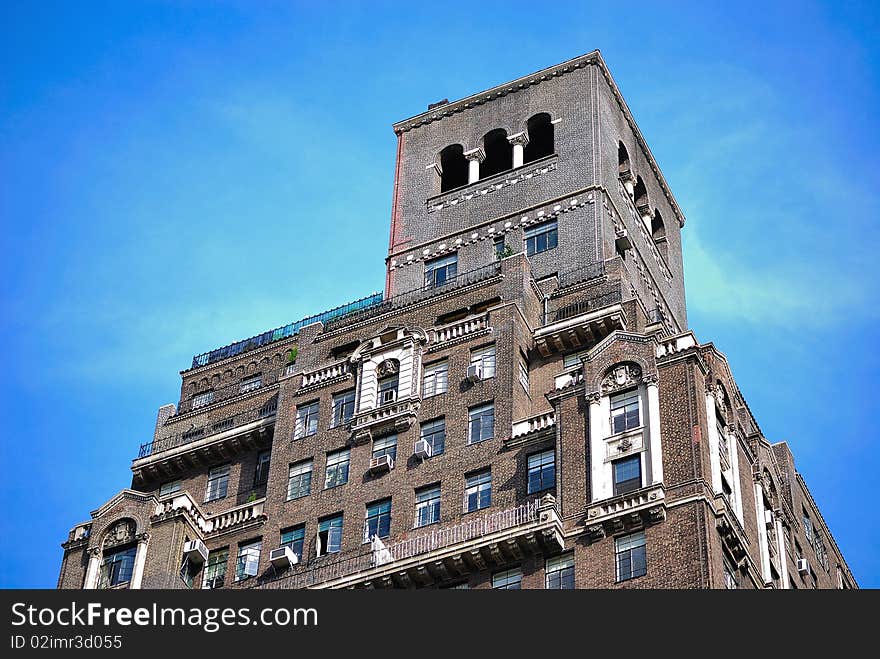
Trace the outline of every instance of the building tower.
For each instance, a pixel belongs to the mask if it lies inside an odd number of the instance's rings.
[[[598,51],[457,101],[432,104],[427,112],[393,125],[398,141],[385,291],[201,355],[183,372],[179,403],[160,408],[154,434],[132,463],[132,483],[69,532],[58,586],[80,588],[359,588],[563,588],[567,587],[848,588],[857,585],[794,464],[788,445],[765,440],[732,376],[727,360],[712,344],[700,344],[687,327],[681,245],[684,217]]]

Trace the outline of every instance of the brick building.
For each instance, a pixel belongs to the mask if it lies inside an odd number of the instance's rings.
[[[427,112],[393,125],[398,141],[385,291],[195,358],[183,375],[179,403],[160,408],[153,437],[132,461],[132,487],[116,494],[67,536],[59,588],[355,587],[438,588],[854,588],[857,584],[796,467],[787,444],[767,441],[738,388],[725,355],[687,329],[680,232],[686,222],[600,54],[596,51],[455,102],[432,103]]]

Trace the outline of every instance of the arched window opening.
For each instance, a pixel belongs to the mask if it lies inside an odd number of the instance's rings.
[[[623,143],[619,141],[618,150],[618,173],[621,178],[630,178],[632,170],[630,164],[630,160],[627,149]]]
[[[649,203],[647,190],[641,176],[637,176],[634,188],[633,195],[635,205],[640,214],[645,215],[648,211],[649,207]]]
[[[468,164],[466,159],[463,154],[463,148],[459,143],[445,147],[440,154],[441,182],[441,192],[445,192],[462,186],[468,184]]]
[[[662,216],[659,210],[655,208],[653,216],[651,220],[651,233],[653,241],[665,259],[667,256],[667,242],[665,226]]]
[[[486,156],[480,166],[480,179],[485,178],[504,171],[511,169],[513,165],[513,146],[507,141],[507,132],[502,129],[495,129],[486,134],[483,139],[483,146]]]
[[[535,115],[528,120],[527,125],[527,131],[529,140],[524,150],[524,163],[528,163],[554,153],[554,125],[552,124],[550,115],[546,113],[541,113]]]

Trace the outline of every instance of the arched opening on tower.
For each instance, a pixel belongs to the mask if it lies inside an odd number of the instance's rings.
[[[653,216],[651,219],[651,234],[654,242],[664,259],[666,259],[668,254],[667,249],[668,242],[667,241],[665,225],[661,214],[659,210],[655,208]]]
[[[480,166],[480,179],[485,178],[504,171],[511,169],[513,164],[513,146],[507,141],[507,132],[503,129],[495,129],[486,134],[483,139],[483,146],[485,153],[485,158]]]
[[[619,142],[618,149],[618,172],[620,177],[624,178],[628,178],[632,171],[629,155],[625,145],[621,142]]]
[[[524,150],[524,163],[528,163],[554,153],[554,126],[548,113],[539,113],[530,118],[527,123],[527,131],[529,140]]]
[[[647,210],[649,203],[647,189],[641,176],[637,176],[634,188],[633,195],[634,202],[636,207],[639,212],[644,214]]]
[[[454,144],[446,147],[440,152],[441,184],[441,193],[468,184],[468,163],[463,154],[463,147],[459,144]]]

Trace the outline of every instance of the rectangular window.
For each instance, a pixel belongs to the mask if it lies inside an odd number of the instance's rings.
[[[269,472],[271,453],[272,452],[267,450],[259,453],[257,457],[257,461],[254,478],[254,486],[260,486],[266,484],[269,477]]]
[[[262,374],[258,374],[244,379],[240,382],[239,389],[239,393],[247,393],[259,389],[262,384]]]
[[[440,484],[423,488],[416,491],[415,527],[421,527],[435,523],[440,521],[440,497],[441,493]]]
[[[228,558],[229,552],[227,548],[211,551],[204,571],[202,587],[206,589],[213,589],[220,588],[224,585],[227,570]]]
[[[179,479],[178,480],[165,483],[160,486],[159,495],[161,497],[176,493],[180,491],[182,487],[182,483]]]
[[[465,512],[469,512],[485,508],[491,505],[491,470],[488,469],[472,474],[466,477],[465,503]]]
[[[378,385],[378,404],[383,405],[393,403],[397,398],[399,379],[397,375],[393,375],[379,380]]]
[[[371,458],[377,458],[385,455],[389,455],[392,459],[396,459],[397,439],[397,434],[376,438],[373,443]]]
[[[494,253],[497,259],[504,258],[507,254],[507,247],[504,236],[499,236],[493,239],[493,247]]]
[[[528,493],[532,494],[556,487],[555,486],[555,450],[552,449],[528,456]]]
[[[280,547],[290,547],[296,556],[302,561],[303,556],[305,532],[305,525],[301,524],[281,531],[281,542]]]
[[[432,288],[441,286],[455,280],[457,273],[457,254],[452,254],[425,263],[425,288]]]
[[[812,521],[808,515],[805,512],[803,515],[803,525],[805,536],[808,542],[812,545],[814,533]]]
[[[353,418],[355,403],[355,391],[351,390],[337,394],[333,396],[333,416],[332,421],[333,427],[344,425]]]
[[[214,399],[214,391],[208,391],[198,394],[194,395],[192,399],[192,409],[195,409],[203,407],[213,403]]]
[[[322,556],[331,553],[338,553],[341,549],[341,544],[343,525],[343,514],[339,514],[319,521],[316,548],[316,556]]]
[[[289,470],[287,498],[289,500],[307,496],[311,493],[311,486],[313,470],[313,461],[310,459],[290,465]]]
[[[494,434],[494,403],[489,403],[469,409],[469,430],[468,443],[473,444],[493,438]]]
[[[615,434],[640,427],[641,426],[640,405],[640,400],[638,390],[632,390],[627,392],[622,393],[611,396],[611,417],[612,433]]]
[[[716,424],[719,443],[719,450],[721,455],[725,461],[729,461],[729,451],[727,433],[727,428],[723,423],[719,422]]]
[[[364,532],[364,542],[368,542],[375,536],[381,538],[386,538],[390,536],[391,516],[391,499],[389,498],[367,505]]]
[[[582,364],[582,360],[587,354],[587,350],[582,352],[568,354],[563,357],[563,369],[566,370],[573,368],[580,367]]]
[[[495,376],[496,366],[496,353],[495,346],[491,345],[471,352],[471,365],[478,365],[482,366],[482,379],[488,379]]]
[[[227,496],[230,468],[229,464],[213,468],[209,471],[206,489],[205,502],[221,499]]]
[[[526,253],[529,256],[556,248],[558,243],[557,221],[553,220],[525,230],[524,235]]]
[[[529,381],[529,372],[528,365],[524,361],[520,360],[519,365],[519,379],[520,383],[528,394],[530,390]]]
[[[443,453],[445,449],[445,418],[441,418],[423,423],[420,430],[420,438],[428,442],[432,449],[431,455],[435,456]]]
[[[574,563],[573,554],[569,553],[547,559],[545,565],[545,589],[575,589],[574,574]]]
[[[259,540],[249,542],[240,544],[237,558],[235,576],[235,581],[240,581],[252,577],[257,576],[258,572],[262,541]]]
[[[738,583],[735,571],[725,558],[723,561],[723,571],[724,585],[726,589],[738,589]]]
[[[136,546],[132,546],[127,548],[117,550],[110,553],[105,552],[101,566],[98,584],[99,589],[110,588],[125,583],[130,582],[133,570],[136,553]]]
[[[612,462],[613,476],[613,490],[615,496],[625,494],[640,489],[642,485],[641,478],[641,455],[634,455],[629,457]]]
[[[492,589],[517,590],[521,589],[522,573],[520,568],[514,568],[493,574],[492,579]]]
[[[294,439],[298,439],[315,434],[318,428],[319,412],[319,402],[315,401],[297,407],[295,426]]]
[[[633,533],[616,539],[616,565],[617,581],[620,582],[646,575],[646,541],[644,532]]]
[[[343,449],[328,454],[325,478],[325,489],[331,488],[346,484],[348,482],[348,478],[350,459],[350,449]]]
[[[428,397],[444,393],[448,390],[448,361],[443,361],[425,366],[424,370],[422,391],[423,397]]]

